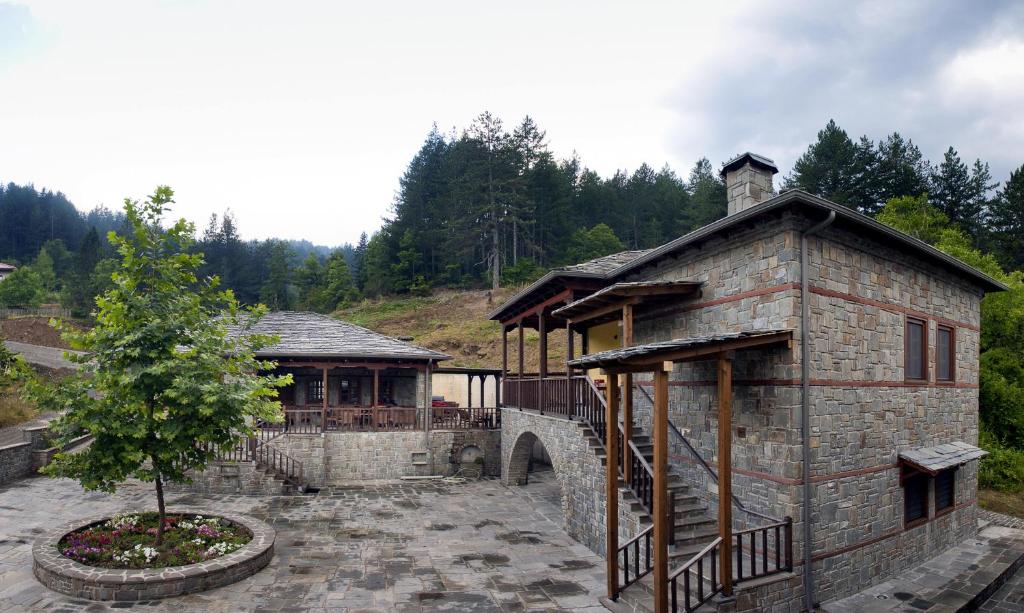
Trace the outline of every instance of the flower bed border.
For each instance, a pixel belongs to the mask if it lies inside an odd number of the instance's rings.
[[[88,566],[63,556],[58,549],[58,542],[68,534],[110,519],[110,513],[92,518],[76,520],[40,536],[33,545],[33,574],[44,585],[52,590],[76,597],[104,601],[131,601],[159,599],[198,592],[230,584],[252,575],[267,566],[273,556],[276,532],[269,524],[247,516],[221,513],[207,510],[177,509],[167,511],[168,515],[198,515],[221,518],[243,526],[252,533],[252,539],[236,551],[207,561],[188,565],[149,569],[117,569]]]

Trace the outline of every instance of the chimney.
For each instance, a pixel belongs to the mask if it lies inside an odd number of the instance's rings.
[[[774,195],[772,180],[773,175],[779,171],[772,160],[756,154],[746,152],[725,163],[720,173],[724,180],[727,192],[728,210],[728,215],[733,215],[770,198]]]

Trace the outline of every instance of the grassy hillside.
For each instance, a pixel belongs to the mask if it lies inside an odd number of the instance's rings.
[[[516,288],[493,291],[475,290],[460,291],[448,290],[440,291],[429,297],[392,298],[366,301],[339,311],[335,315],[345,320],[391,336],[412,338],[414,343],[453,356],[448,365],[501,367],[501,330],[497,323],[487,319],[487,315],[515,293]],[[565,332],[560,330],[549,334],[549,368],[553,371],[563,371],[565,355]],[[524,359],[527,371],[537,372],[539,337],[535,331],[526,330]],[[510,332],[509,366],[514,369],[517,362],[515,332]]]

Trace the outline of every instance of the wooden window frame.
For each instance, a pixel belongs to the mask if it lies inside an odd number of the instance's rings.
[[[901,470],[900,483],[904,497],[903,516],[904,530],[909,530],[927,523],[930,519],[931,492],[932,488],[931,478],[927,473],[905,467]],[[907,519],[907,514],[908,482],[913,479],[922,478],[924,485],[924,497],[923,504],[924,514],[920,517],[910,520]]]
[[[323,389],[323,381],[320,377],[306,380],[306,390],[305,404],[308,406],[313,404],[322,405],[324,396],[322,395],[327,391]],[[312,392],[314,388],[320,391],[320,396],[314,399]]]
[[[935,518],[949,513],[956,509],[956,476],[957,468],[955,467],[938,472],[936,476],[932,478],[933,486],[933,491],[935,491]],[[940,509],[938,506],[939,503],[937,489],[937,482],[939,475],[949,474],[952,481],[951,487],[952,498],[951,496],[950,504]]]
[[[956,382],[956,331],[955,327],[942,324],[936,326],[936,381],[946,384],[951,384]],[[940,378],[941,374],[941,370],[939,364],[940,357],[938,352],[940,347],[939,338],[940,331],[948,331],[950,336],[950,342],[947,356],[949,361],[949,366],[950,374],[949,378]]]
[[[928,356],[928,344],[929,326],[927,320],[909,316],[905,318],[905,351],[904,368],[906,381],[923,382],[929,381]],[[918,349],[921,355],[921,377],[911,377],[909,373],[909,359],[912,350],[909,331],[912,324],[920,325],[922,329],[921,340],[921,344]]]

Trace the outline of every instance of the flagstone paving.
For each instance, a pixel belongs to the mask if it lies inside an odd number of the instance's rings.
[[[84,491],[73,481],[32,478],[0,487],[0,611],[103,611],[126,608],[155,612],[216,611],[604,611],[597,600],[603,591],[603,560],[564,533],[558,486],[551,473],[536,473],[528,486],[509,488],[494,480],[460,483],[434,481],[362,483],[326,489],[316,495],[269,497],[172,493],[167,497],[169,508],[191,507],[247,514],[272,524],[277,531],[276,555],[268,567],[256,575],[232,585],[202,593],[158,601],[130,603],[96,603],[68,597],[43,588],[31,575],[31,544],[36,536],[56,524],[95,514],[154,507],[155,498],[148,484],[132,483],[113,495]]]

